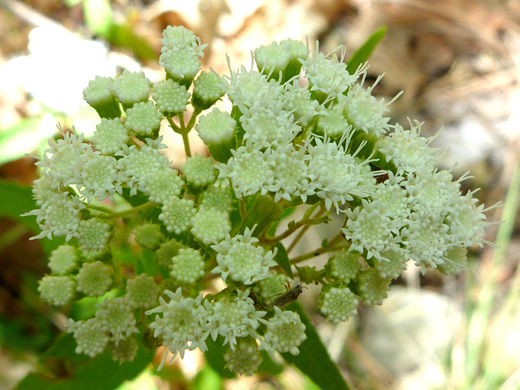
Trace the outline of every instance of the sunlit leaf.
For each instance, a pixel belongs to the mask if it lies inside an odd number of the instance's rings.
[[[113,18],[111,6],[109,0],[84,0],[83,5],[85,21],[88,27],[95,33],[105,38],[109,37],[113,23]]]
[[[350,74],[353,74],[358,69],[360,65],[366,62],[378,44],[382,39],[386,33],[386,26],[382,26],[373,33],[363,44],[351,57],[347,62],[347,69]]]

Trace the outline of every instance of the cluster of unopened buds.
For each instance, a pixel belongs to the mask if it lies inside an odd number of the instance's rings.
[[[307,336],[299,314],[287,308],[302,292],[301,283],[321,285],[318,307],[325,318],[334,324],[356,315],[358,304],[380,305],[386,296],[391,281],[399,276],[411,258],[422,270],[435,268],[448,275],[465,269],[467,246],[482,245],[486,223],[483,208],[470,193],[461,194],[460,179],[454,182],[451,172],[435,167],[440,153],[429,146],[431,140],[420,136],[421,123],[409,121],[409,129],[389,122],[388,103],[371,95],[373,87],[365,86],[366,65],[348,73],[343,47],[327,56],[294,39],[277,42],[253,50],[257,70],[242,67],[224,76],[200,70],[204,46],[192,32],[182,27],[168,27],[163,34],[160,62],[166,72],[165,80],[152,84],[142,72],[125,71],[116,78],[96,77],[84,90],[85,99],[102,117],[90,141],[74,131],[51,143],[38,164],[42,171],[32,190],[39,209],[32,211],[43,231],[36,238],[65,236],[67,243],[57,248],[49,259],[50,274],[40,281],[41,298],[54,305],[68,305],[85,297],[100,297],[94,317],[68,323],[78,346],[76,351],[94,357],[109,347],[115,361],[133,361],[140,343],[150,346],[164,345],[173,356],[195,349],[206,350],[208,337],[228,347],[224,357],[229,368],[241,374],[253,374],[262,360],[260,352],[297,354]],[[292,257],[288,255],[310,226],[328,222],[333,217],[342,219],[342,228],[310,253]],[[164,119],[183,138],[186,161],[175,170],[164,153],[159,130]],[[192,156],[187,134],[195,128],[210,154]],[[119,257],[123,245],[143,248],[133,264],[123,263]],[[299,264],[319,254],[330,255],[323,269]],[[230,100],[231,112],[226,112],[219,101]]]

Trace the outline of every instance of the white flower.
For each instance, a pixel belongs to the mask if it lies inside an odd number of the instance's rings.
[[[385,134],[389,129],[389,117],[384,115],[389,111],[388,106],[401,94],[399,94],[389,102],[385,102],[384,98],[378,99],[371,94],[374,88],[383,76],[379,76],[371,87],[363,88],[363,84],[365,80],[366,74],[364,72],[361,84],[354,84],[350,87],[346,96],[341,96],[340,102],[343,107],[343,111],[351,124],[357,129],[364,131],[366,133],[372,133],[378,136]]]
[[[357,308],[359,300],[348,287],[333,287],[328,289],[322,289],[319,299],[320,303],[320,310],[331,323],[338,323],[346,320],[357,313]]]
[[[393,126],[393,132],[387,136],[382,138],[379,143],[379,151],[383,153],[386,157],[386,161],[392,161],[398,169],[408,172],[413,173],[423,169],[432,169],[437,161],[436,150],[428,146],[434,138],[425,138],[420,136],[422,123],[416,121],[412,124],[410,121],[410,130],[405,130],[401,125],[397,124]]]
[[[293,197],[300,197],[304,203],[308,196],[314,195],[314,191],[311,184],[309,176],[309,166],[307,165],[309,157],[305,152],[305,148],[302,147],[297,150],[293,147],[292,143],[275,149],[268,148],[264,153],[264,158],[268,163],[273,177],[273,181],[267,188],[269,192],[274,193],[274,201],[277,202],[281,199],[285,199],[290,201]]]
[[[261,151],[243,146],[236,150],[232,150],[233,157],[228,160],[227,164],[218,164],[219,174],[219,178],[230,178],[232,185],[238,198],[240,198],[258,193],[265,195],[272,186],[274,178],[268,162],[265,160],[265,156]]]
[[[208,311],[201,303],[203,297],[200,294],[196,299],[183,297],[181,288],[178,288],[175,293],[167,290],[163,293],[171,299],[167,302],[161,297],[159,298],[160,306],[146,312],[147,315],[156,314],[155,319],[149,326],[154,332],[154,337],[163,340],[163,345],[165,345],[173,355],[172,360],[179,352],[182,358],[186,350],[192,350],[199,348],[203,351],[208,350],[205,341],[209,333]]]
[[[314,145],[307,141],[307,149],[310,156],[309,163],[309,177],[316,193],[319,197],[325,200],[325,208],[330,209],[333,205],[337,208],[347,201],[352,200],[354,196],[362,198],[368,197],[374,190],[376,182],[371,171],[368,160],[362,162],[353,155],[347,153],[345,147],[341,146],[344,141],[334,142],[330,142],[327,138],[313,137]]]
[[[305,327],[297,313],[290,311],[282,311],[279,307],[275,306],[274,308],[275,312],[274,316],[267,321],[262,321],[266,326],[263,343],[261,344],[260,348],[272,353],[273,349],[281,353],[288,352],[294,355],[298,355],[299,351],[298,347],[306,338]]]
[[[399,234],[395,223],[387,216],[381,213],[377,204],[367,202],[366,200],[362,200],[362,206],[356,207],[354,210],[348,209],[345,212],[347,219],[346,225],[342,230],[347,240],[351,240],[352,244],[348,250],[356,250],[361,253],[366,253],[368,259],[375,257],[377,260],[382,258],[381,252],[386,246],[397,245],[395,236]]]
[[[284,146],[290,143],[296,135],[302,129],[294,123],[292,114],[282,109],[278,106],[270,106],[268,107],[259,107],[255,109],[248,110],[245,114],[241,116],[240,121],[245,132],[244,136],[245,144],[258,149],[268,147]]]
[[[224,336],[224,345],[229,344],[231,349],[235,349],[237,343],[237,339],[249,336],[256,337],[256,330],[260,324],[259,320],[267,313],[263,311],[256,311],[253,300],[248,297],[249,290],[242,291],[237,290],[235,298],[225,297],[211,304],[207,301],[204,303],[207,310],[211,313],[209,317],[209,321],[211,325],[211,336],[215,341],[218,335]]]
[[[42,232],[30,239],[38,239],[46,237],[51,240],[53,236],[65,236],[65,240],[68,241],[73,237],[78,237],[78,230],[80,223],[80,212],[85,206],[79,200],[77,196],[70,196],[66,193],[55,193],[48,197],[40,209],[37,209],[23,215],[35,215],[38,224]]]
[[[116,343],[131,336],[133,333],[138,333],[138,329],[135,327],[136,321],[132,310],[123,297],[118,297],[110,299],[106,299],[99,305],[95,315],[99,329],[110,334],[110,340]]]
[[[255,71],[248,71],[242,65],[240,72],[236,72],[230,71],[230,76],[225,76],[229,83],[227,93],[234,106],[238,106],[243,113],[253,107],[271,105],[281,97],[282,89],[279,84],[274,81],[268,81],[267,77],[259,72]]]
[[[345,49],[343,45],[334,51],[340,51],[340,58],[338,59],[337,55],[332,53],[325,55],[319,52],[319,44],[317,41],[315,50],[310,58],[301,61],[305,76],[309,81],[312,91],[318,91],[331,97],[335,97],[346,91],[348,87],[354,83],[359,78],[360,70],[351,75],[347,70],[347,65],[343,61],[345,54]]]
[[[221,273],[223,279],[226,280],[228,276],[234,280],[249,285],[256,281],[264,279],[269,276],[269,268],[278,264],[273,260],[276,252],[264,250],[261,246],[255,245],[258,241],[257,237],[252,237],[252,230],[246,229],[243,235],[237,235],[232,238],[228,235],[225,240],[211,247],[217,252],[217,260],[218,266],[211,271]]]
[[[78,190],[90,203],[94,198],[102,201],[106,199],[112,199],[114,193],[121,193],[122,189],[120,184],[118,182],[118,173],[117,162],[115,158],[98,154],[100,152],[95,152],[94,157],[85,163],[78,182]]]
[[[119,178],[119,182],[124,183],[130,188],[132,196],[136,194],[138,189],[142,189],[146,190],[146,179],[147,175],[165,168],[169,168],[170,164],[166,156],[158,150],[164,145],[160,144],[161,138],[154,141],[147,139],[147,143],[139,148],[135,146],[126,147],[115,155],[123,157],[118,160]]]
[[[69,333],[73,333],[74,338],[77,344],[75,351],[77,354],[84,353],[92,358],[97,355],[103,352],[110,338],[107,333],[99,328],[99,323],[97,319],[92,318],[85,321],[80,321],[76,322],[69,318],[69,323],[67,327]]]

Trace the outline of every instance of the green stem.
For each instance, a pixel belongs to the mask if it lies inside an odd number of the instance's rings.
[[[175,132],[180,133],[182,132],[180,128],[174,123],[172,118],[168,117],[166,117],[167,120],[170,126]]]
[[[186,130],[189,131],[192,129],[198,116],[202,111],[200,108],[195,108],[186,127]]]
[[[97,206],[90,204],[86,204],[86,207],[89,209],[102,212],[108,214],[109,216],[113,216],[114,212],[111,210],[103,207]]]
[[[341,245],[332,247],[326,246],[328,247],[321,247],[317,249],[300,256],[299,256],[289,260],[291,264],[296,264],[298,263],[309,259],[320,255],[324,253],[340,251],[340,250],[351,247],[349,243],[345,245]]]
[[[115,212],[109,209],[93,205],[85,205],[90,209],[91,209],[105,213],[109,218],[116,218],[125,217],[129,215],[133,214],[148,208],[156,206],[157,204],[153,202],[148,202],[141,205],[119,212]]]
[[[246,207],[246,204],[244,200],[242,199],[240,199],[239,202],[239,208],[241,216],[242,222],[245,218],[247,213]]]
[[[191,157],[191,150],[187,131],[186,131],[181,132],[181,133],[184,145],[184,146],[186,157]]]
[[[157,204],[153,202],[148,202],[143,204],[124,211],[119,212],[115,212],[114,211],[113,216],[117,218],[120,217],[124,217],[152,207],[156,206]]]
[[[290,253],[295,247],[299,241],[310,227],[312,225],[307,225],[303,227],[303,228],[298,234],[290,245],[287,250],[287,253]],[[314,219],[318,218],[326,212],[326,209],[322,206],[321,206],[319,211],[314,215]]]
[[[262,242],[269,243],[280,241],[289,236],[301,227],[307,224],[310,224],[307,226],[311,226],[320,220],[320,218],[314,218],[306,217],[308,218],[303,218],[299,221],[296,222],[289,228],[284,232],[277,236],[271,237],[265,237]]]

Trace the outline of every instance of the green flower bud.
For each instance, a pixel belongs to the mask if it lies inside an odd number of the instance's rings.
[[[82,220],[78,229],[79,238],[78,238],[81,248],[87,251],[105,251],[113,234],[112,225],[98,218],[93,218],[86,220]]]
[[[126,127],[121,122],[120,118],[108,119],[103,118],[100,123],[96,126],[96,130],[92,138],[92,140],[96,147],[102,154],[108,155],[112,155],[121,150],[126,146],[129,140],[128,131]]]
[[[162,113],[167,116],[171,117],[185,111],[190,95],[185,86],[179,84],[172,80],[168,80],[154,84],[154,89],[153,98]]]
[[[163,222],[169,232],[175,232],[175,234],[180,234],[188,230],[191,225],[191,219],[195,212],[194,203],[192,200],[184,199],[180,199],[176,197],[173,197],[163,204],[161,213],[158,218]]]
[[[42,299],[51,304],[58,306],[62,306],[68,303],[74,296],[76,287],[76,283],[68,276],[44,276],[40,282],[38,290]]]
[[[77,290],[88,296],[100,296],[107,292],[112,284],[112,273],[111,268],[99,261],[97,261],[90,263],[85,263],[77,274],[76,279],[78,285]]]
[[[157,304],[157,300],[160,290],[159,286],[155,282],[153,276],[142,274],[132,279],[128,280],[126,286],[127,293],[125,298],[132,308],[139,308],[148,309],[153,307]]]
[[[197,155],[193,157],[189,157],[185,163],[181,165],[181,170],[183,173],[185,182],[192,193],[198,193],[215,181],[217,177],[217,171],[211,158],[207,158],[201,155]]]
[[[199,207],[199,209],[191,221],[192,227],[191,232],[197,240],[206,245],[216,244],[225,238],[231,229],[228,213],[214,208]]]
[[[208,147],[213,158],[220,162],[226,162],[232,155],[231,150],[235,148],[236,144],[235,137],[236,121],[226,112],[222,112],[216,107],[209,115],[200,117],[199,122],[196,127],[200,137]]]
[[[75,247],[68,245],[62,245],[55,249],[52,253],[49,260],[49,267],[53,274],[62,275],[66,275],[72,272],[76,267],[78,258]]]
[[[84,98],[89,105],[95,109],[101,118],[116,118],[122,115],[119,104],[113,94],[113,79],[109,77],[104,77],[96,76],[95,79],[90,81],[87,88],[83,89],[83,94]]]
[[[128,70],[124,70],[123,74],[117,77],[114,81],[114,91],[119,100],[123,105],[124,109],[130,107],[139,102],[144,102],[148,100],[150,92],[150,81],[145,76],[143,72],[129,72]]]
[[[137,227],[135,231],[135,239],[137,243],[141,246],[146,249],[152,250],[156,250],[164,239],[160,226],[156,224],[145,224]]]
[[[127,117],[125,125],[129,130],[134,132],[137,136],[156,138],[160,125],[162,119],[162,115],[152,101],[148,101],[146,102],[141,102],[134,104],[131,108],[127,110]]]
[[[337,253],[330,257],[325,267],[327,275],[343,283],[348,284],[351,280],[355,278],[358,273],[361,269],[361,264],[359,261],[359,254],[352,252],[347,251],[349,250],[344,250],[341,252]]]
[[[237,343],[234,349],[228,347],[228,348],[224,355],[224,360],[225,358],[227,368],[241,375],[252,375],[258,368],[262,361],[262,357],[258,349],[256,340],[252,337],[238,338]]]
[[[172,269],[171,276],[180,283],[193,284],[195,283],[206,275],[204,259],[199,251],[191,248],[180,248],[177,255],[172,258]]]
[[[192,104],[197,108],[201,110],[209,108],[224,95],[226,88],[226,84],[220,76],[214,72],[201,72],[201,73],[194,82],[194,86]]]
[[[358,274],[356,281],[356,283],[358,294],[366,305],[372,306],[376,305],[380,305],[387,296],[388,288],[390,284],[390,279],[381,277],[377,270],[371,268],[363,271]]]
[[[172,264],[172,258],[178,254],[179,249],[183,248],[184,246],[176,240],[173,239],[160,245],[159,249],[155,252],[159,266],[166,268],[171,268]]]
[[[319,299],[319,306],[321,311],[330,322],[337,323],[346,320],[357,313],[357,306],[360,300],[346,287],[333,287],[329,285],[323,287]]]

